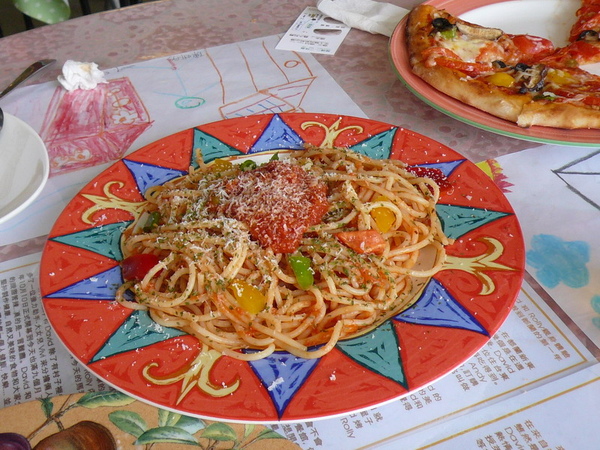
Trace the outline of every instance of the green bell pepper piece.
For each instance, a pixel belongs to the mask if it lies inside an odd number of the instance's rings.
[[[451,27],[453,28],[446,29],[440,32],[440,33],[444,39],[451,40],[455,38],[457,33],[456,32],[456,27]]]
[[[159,222],[161,217],[160,212],[156,211],[152,211],[149,215],[142,229],[146,233],[150,232],[154,229],[153,228],[157,226]]]
[[[311,260],[308,258],[299,254],[289,256],[288,260],[293,271],[296,277],[298,284],[301,288],[306,290],[312,286],[314,282],[314,272],[311,266]]]

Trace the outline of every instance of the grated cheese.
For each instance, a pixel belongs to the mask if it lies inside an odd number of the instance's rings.
[[[308,227],[320,222],[329,207],[327,200],[327,187],[322,181],[309,174],[300,167],[286,162],[272,161],[257,169],[239,174],[236,178],[222,181],[215,192],[218,199],[218,211],[228,217],[236,218],[249,226],[251,235],[265,247],[270,247],[277,253],[289,253],[295,250]]]

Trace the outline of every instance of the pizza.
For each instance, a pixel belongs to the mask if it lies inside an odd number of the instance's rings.
[[[600,128],[600,77],[585,70],[582,66],[600,61],[600,0],[583,0],[570,32],[567,46],[557,47],[549,40],[538,36],[508,34],[497,28],[485,27],[462,20],[446,11],[427,4],[417,6],[409,13],[406,24],[406,39],[410,67],[415,74],[436,89],[462,102],[498,117],[516,123],[519,127],[544,126],[571,129]]]
[[[550,58],[555,62],[570,67],[577,67],[582,65],[600,62],[600,0],[583,0],[582,5],[576,13],[576,19],[570,30],[569,37],[569,45],[558,49]]]

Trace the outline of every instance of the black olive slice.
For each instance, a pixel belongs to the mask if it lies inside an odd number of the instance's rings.
[[[591,42],[596,42],[600,40],[599,33],[593,30],[586,30],[582,32],[581,32],[577,38],[578,41],[582,41],[580,40]]]
[[[436,18],[432,20],[432,24],[435,29],[439,31],[443,31],[452,29],[454,26],[452,23],[445,18]]]
[[[524,63],[519,63],[514,66],[514,67],[516,70],[524,72],[531,68],[532,67]]]
[[[545,79],[549,69],[543,64],[537,64],[529,66],[522,64],[528,68],[524,70],[521,69],[518,78],[523,83],[519,91],[519,92],[523,94],[527,92],[538,92],[542,90],[545,84]]]

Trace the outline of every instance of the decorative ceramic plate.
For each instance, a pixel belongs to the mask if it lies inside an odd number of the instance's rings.
[[[406,19],[402,19],[390,39],[390,58],[398,76],[415,95],[431,106],[456,119],[485,130],[512,137],[535,142],[583,146],[597,146],[600,141],[600,130],[594,129],[570,130],[538,126],[523,128],[463,103],[435,89],[414,74],[410,68],[406,46],[405,31]],[[564,45],[570,28],[576,17],[575,12],[580,5],[580,0],[523,0],[513,1],[491,0],[433,0],[424,3],[430,4],[474,23],[502,29],[507,33],[536,35],[550,39],[557,46]],[[585,67],[593,72],[597,72],[594,67]]]
[[[489,340],[510,312],[521,285],[524,265],[524,247],[519,224],[505,196],[485,173],[456,152],[424,136],[384,123],[355,117],[304,113],[254,116],[209,123],[171,135],[130,154],[96,177],[70,202],[53,227],[43,253],[41,264],[41,287],[44,308],[57,335],[76,358],[104,381],[136,398],[184,414],[234,422],[304,421],[346,414],[397,399],[436,380],[467,360]],[[145,201],[142,195],[147,189],[185,173],[193,162],[194,148],[201,148],[205,160],[303,148],[304,144],[345,146],[372,157],[400,159],[411,165],[438,168],[448,177],[452,187],[445,189],[437,208],[445,233],[456,241],[447,250],[449,255],[446,265],[427,285],[413,305],[365,335],[339,342],[335,349],[320,359],[305,360],[281,351],[251,363],[224,357],[214,351],[202,352],[196,339],[178,330],[156,326],[145,311],[133,311],[115,303],[115,289],[122,284],[120,237]]]
[[[10,114],[4,113],[4,124],[0,133],[0,224],[16,215],[28,206],[41,192],[49,176],[49,160],[45,145],[37,133],[26,123]]]

